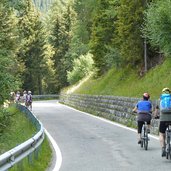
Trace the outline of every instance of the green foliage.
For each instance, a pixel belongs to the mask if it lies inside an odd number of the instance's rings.
[[[92,53],[94,57],[95,65],[96,66],[98,70],[98,74],[101,75],[107,70],[107,67],[105,55],[106,55],[107,58],[107,51],[106,47],[110,45],[112,41],[114,32],[114,23],[116,18],[115,13],[110,12],[115,9],[115,0],[114,2],[107,0],[98,0],[97,8],[95,12],[96,12],[93,18],[92,32],[91,37],[90,43],[91,49],[91,53]]]
[[[10,125],[10,116],[9,112],[5,109],[4,108],[0,108],[0,135],[1,137],[7,127]]]
[[[19,111],[14,105],[6,109],[2,108],[0,110],[0,146],[1,146],[0,150],[0,154],[1,154],[11,149],[27,140],[35,134],[37,130],[24,114]],[[25,158],[23,162],[23,166],[24,170],[30,171],[34,170],[39,171],[46,170],[51,160],[52,155],[52,151],[49,143],[46,136],[45,135],[45,139],[41,147],[41,149],[39,149],[39,155],[38,160],[35,160],[33,155],[33,164],[30,165],[28,162],[28,158]],[[15,166],[10,169],[12,171],[18,171],[20,167]]]
[[[2,109],[1,107],[0,114],[0,123],[4,124],[2,125],[1,126],[0,143],[1,149],[0,153],[2,153],[13,148],[20,143],[24,142],[25,141],[29,138],[36,132],[36,128],[29,122],[25,115],[24,115],[14,106],[11,107],[6,109]],[[21,122],[18,122],[19,121]],[[26,128],[28,129],[25,129]]]
[[[19,83],[17,81],[19,80],[18,69],[18,63],[16,57],[16,53],[18,49],[17,28],[17,19],[14,14],[14,11],[9,7],[7,2],[5,0],[0,2],[0,81],[0,91],[1,89],[0,96],[0,103],[1,105],[4,101],[4,100],[8,98],[10,91],[14,90],[14,89],[18,88]]]
[[[171,59],[169,58],[160,66],[158,66],[150,71],[143,77],[142,78],[138,77],[135,71],[136,70],[130,69],[132,68],[116,69],[114,68],[110,70],[103,76],[97,79],[92,78],[87,81],[80,87],[72,93],[84,94],[109,95],[119,96],[134,97],[138,97],[136,98],[142,97],[142,93],[145,92],[149,92],[151,96],[151,99],[158,99],[163,88],[164,87],[170,87],[171,83],[170,72],[171,74]]]
[[[57,81],[57,91],[60,91],[60,89],[68,85],[69,84],[67,80],[67,70],[71,70],[72,68],[72,64],[71,62],[72,60],[68,52],[69,52],[69,50],[71,39],[72,34],[71,33],[71,28],[74,21],[73,17],[74,13],[72,9],[72,8],[71,4],[68,4],[65,9],[61,10],[58,6],[55,6],[52,11],[52,13],[56,11],[58,12],[57,15],[52,15],[51,21],[53,21],[52,24],[54,25],[50,26],[51,30],[51,37],[50,42],[52,45],[54,49],[54,53],[53,57],[54,63],[55,73]]]
[[[68,79],[68,81],[71,83],[69,84],[73,84],[77,82],[83,78],[88,75],[92,72],[94,62],[92,58],[93,57],[92,54],[88,53],[88,54],[83,56],[82,54],[79,58],[75,59],[74,60],[73,65],[73,69],[72,71],[68,71],[67,75]]]
[[[164,0],[166,1],[159,0],[159,1],[151,3],[152,4],[148,6],[148,10],[146,11],[145,26],[144,31],[151,44],[156,47],[160,47],[158,48],[167,55],[171,55],[171,41],[170,36],[171,38],[171,31],[170,33],[171,27],[171,4],[170,0]]]
[[[32,156],[32,160],[34,160],[32,164],[30,164],[28,158],[23,159],[22,162],[22,167],[25,169],[23,170],[30,171],[34,171],[32,170],[39,171],[43,171],[47,169],[48,169],[48,167],[50,163],[52,156],[52,150],[50,146],[49,142],[45,134],[45,139],[42,144],[40,148],[39,147],[38,160],[34,155],[33,153]],[[16,165],[9,170],[11,171],[19,171],[17,170],[21,169],[21,166],[20,165],[18,166]]]
[[[143,15],[144,5],[142,0],[132,1],[125,0],[121,0],[119,6],[117,10],[117,20],[115,24],[116,28],[116,32],[117,36],[115,37],[114,41],[116,41],[121,55],[122,62],[124,65],[128,65],[128,64],[132,66],[136,65],[137,62],[140,63],[142,59],[143,55],[143,42],[141,30],[141,26],[143,22]]]
[[[72,34],[70,46],[70,54],[72,59],[77,58],[81,55],[85,55],[89,50],[89,43],[91,34],[91,30],[93,17],[93,12],[95,11],[97,3],[97,0],[76,0],[78,1],[74,1],[73,9],[75,12],[75,21],[72,28]]]
[[[21,74],[22,84],[22,89],[31,89],[35,94],[52,93],[57,93],[62,88],[69,85],[67,73],[74,73],[74,59],[78,59],[81,55],[85,56],[89,51],[93,56],[94,64],[98,70],[98,75],[102,75],[112,67],[123,68],[129,66],[143,69],[143,41],[143,33],[146,32],[146,37],[150,40],[147,45],[149,65],[153,65],[154,61],[154,56],[157,56],[157,50],[152,49],[150,44],[158,48],[167,55],[170,53],[169,30],[170,11],[169,0],[164,2],[151,0],[143,1],[139,0],[135,1],[121,0],[75,0],[67,1],[59,0],[55,1],[51,0],[2,0],[0,8],[0,18],[1,26],[0,39],[3,46],[0,51],[0,68],[1,72],[0,77],[2,81],[0,84],[2,91],[1,96],[1,104],[11,91],[18,89],[18,82]],[[147,15],[145,22],[145,32],[141,32],[144,19],[144,11],[146,3],[153,1],[152,5],[148,6]],[[35,9],[35,5],[43,14],[49,8],[52,3],[51,10],[47,13],[48,17],[45,18]],[[6,16],[3,11],[7,11]],[[2,25],[6,22],[5,27]],[[45,24],[44,20],[48,20]]]
[[[31,1],[32,0],[25,0],[25,4],[19,14],[18,19],[19,17],[19,22],[20,38],[22,43],[19,50],[18,57],[22,62],[25,68],[23,72],[22,73],[23,85],[23,89],[30,90],[31,90],[36,94],[42,94],[43,90],[43,86],[42,83],[45,76],[48,72],[47,73],[48,68],[46,64],[46,63],[50,58],[50,54],[46,53],[48,52],[48,47],[46,39],[46,33],[41,20],[40,21],[40,16],[38,12],[34,7]]]

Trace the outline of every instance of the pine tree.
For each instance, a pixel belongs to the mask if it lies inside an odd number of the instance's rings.
[[[22,44],[20,50],[18,54],[18,56],[23,63],[25,67],[25,69],[23,73],[22,72],[23,85],[23,89],[29,90],[27,89],[29,89],[33,91],[38,94],[42,94],[42,82],[43,76],[46,72],[47,66],[46,68],[45,53],[46,38],[45,35],[46,35],[43,28],[42,23],[40,20],[40,17],[38,13],[34,7],[31,1],[32,0],[25,0],[25,5],[20,13],[19,20],[20,36]]]
[[[15,91],[18,87],[19,83],[16,81],[19,80],[19,75],[17,74],[18,70],[18,65],[15,54],[18,48],[17,33],[17,18],[16,18],[13,10],[8,6],[8,2],[4,0],[0,1],[0,81],[0,91],[1,89],[0,96],[0,104],[2,104],[6,98],[7,100],[11,91]]]
[[[107,65],[106,61],[107,61],[105,57],[107,53],[107,46],[109,46],[111,44],[114,32],[114,27],[115,15],[112,15],[111,11],[113,8],[115,4],[116,3],[108,0],[98,0],[97,8],[96,12],[94,16],[93,22],[91,39],[90,43],[91,47],[91,51],[94,56],[95,66],[97,67],[98,71],[98,75],[100,75],[104,74],[107,69]]]
[[[143,39],[141,31],[143,22],[143,18],[144,4],[142,0],[133,1],[125,0],[121,0],[120,2],[120,6],[118,7],[117,16],[117,21],[115,22],[116,32],[117,37],[114,41],[118,43],[118,48],[120,52],[123,64],[126,65],[136,66],[136,64],[142,62],[143,58]]]
[[[58,5],[57,8],[52,10],[52,14],[54,10],[54,16],[53,14],[51,19],[52,19],[54,24],[52,28],[52,32],[51,35],[52,35],[51,42],[54,48],[55,52],[54,56],[53,57],[56,75],[57,85],[57,90],[60,91],[60,89],[66,86],[68,86],[67,75],[67,71],[71,66],[71,60],[70,56],[68,56],[69,47],[71,39],[71,33],[72,21],[71,16],[72,14],[71,9],[71,5],[69,4],[66,8],[61,11],[62,10],[58,8]],[[55,12],[57,12],[58,11],[57,15]]]

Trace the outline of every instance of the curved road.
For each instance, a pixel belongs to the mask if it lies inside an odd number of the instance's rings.
[[[135,130],[124,127],[104,119],[99,118],[73,109],[61,104],[54,100],[48,101],[41,101],[33,103],[33,112],[37,117],[43,124],[46,129],[57,143],[62,155],[62,163],[60,171],[145,171],[167,171],[171,169],[171,161],[161,157],[160,147],[158,139],[154,137],[150,137],[149,147],[148,151],[141,149],[137,142],[137,135]]]

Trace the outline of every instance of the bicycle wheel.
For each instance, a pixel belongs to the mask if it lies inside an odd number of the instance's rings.
[[[141,138],[141,148],[143,148],[144,140],[145,139]]]
[[[168,144],[166,150],[166,159],[169,159],[170,155],[170,144]]]
[[[170,142],[170,135],[169,137],[167,133],[166,138],[166,143],[167,141],[166,148],[166,159],[170,158],[171,160],[171,155]]]
[[[144,145],[144,126],[142,127],[141,138],[141,145],[140,143],[142,149]]]
[[[146,134],[146,137],[144,139],[144,147],[146,151],[148,148],[148,136]]]
[[[146,127],[144,127],[144,149],[147,150],[148,148],[148,135]]]

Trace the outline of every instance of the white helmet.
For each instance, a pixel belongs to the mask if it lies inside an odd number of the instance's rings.
[[[28,91],[28,94],[31,94],[31,91]]]
[[[171,92],[169,88],[167,87],[165,88],[163,88],[162,92],[165,93],[170,93]]]

